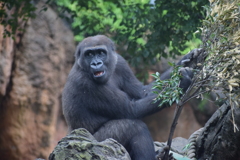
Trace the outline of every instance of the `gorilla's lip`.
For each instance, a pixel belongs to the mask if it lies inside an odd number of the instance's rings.
[[[106,73],[103,71],[97,71],[95,72],[94,73],[94,77],[100,77],[104,75]]]

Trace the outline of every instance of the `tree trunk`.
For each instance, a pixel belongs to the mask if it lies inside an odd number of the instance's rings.
[[[233,122],[232,117],[232,111],[230,107],[225,105],[222,106],[222,107],[218,109],[210,119],[205,125],[203,132],[198,136],[196,143],[196,155],[197,159],[202,160],[240,160],[240,131],[236,131],[234,134]],[[240,108],[235,108],[233,114],[235,118],[235,123],[239,129],[240,123]]]

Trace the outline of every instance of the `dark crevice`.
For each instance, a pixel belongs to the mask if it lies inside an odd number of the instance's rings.
[[[13,53],[12,62],[11,71],[9,79],[9,83],[7,84],[6,91],[5,95],[1,97],[0,109],[1,111],[0,113],[4,113],[4,108],[7,108],[3,106],[5,105],[7,100],[10,96],[10,93],[12,89],[13,83],[13,73],[16,67],[15,60],[16,56],[15,52],[16,54],[15,41],[14,43],[13,50],[12,55]]]
[[[16,38],[14,38],[19,40],[17,43],[14,39],[13,49],[12,54],[13,54],[12,59],[12,64],[10,73],[9,82],[7,85],[6,90],[6,91],[5,95],[1,96],[0,97],[0,113],[3,114],[4,114],[4,110],[6,107],[5,108],[6,103],[8,100],[10,96],[10,92],[12,91],[13,83],[13,79],[14,77],[13,72],[15,71],[16,67],[16,61],[15,63],[16,57],[16,51],[20,49],[22,46],[22,40],[24,33],[25,32],[21,33],[17,33],[16,35]],[[26,28],[26,23],[25,23],[23,28]]]

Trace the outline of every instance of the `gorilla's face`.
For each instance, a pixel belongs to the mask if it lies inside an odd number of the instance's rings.
[[[103,46],[99,46],[89,47],[85,48],[83,52],[83,57],[85,65],[88,69],[92,75],[93,78],[96,82],[101,83],[105,83],[108,79],[108,69],[106,65],[107,65],[108,54],[106,46],[102,45]]]
[[[114,49],[113,43],[111,40],[104,36],[96,36],[94,37],[90,37],[81,42],[78,47],[78,51],[75,56],[76,56],[76,60],[82,71],[87,72],[92,79],[97,83],[103,84],[107,82],[114,71],[115,69],[116,61],[117,57],[115,52]]]

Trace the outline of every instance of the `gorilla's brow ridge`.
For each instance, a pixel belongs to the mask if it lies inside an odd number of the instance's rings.
[[[104,45],[97,45],[99,46],[88,47],[84,48],[83,52],[85,52],[89,50],[93,50],[91,51],[95,50],[102,49],[107,51],[107,47]]]

